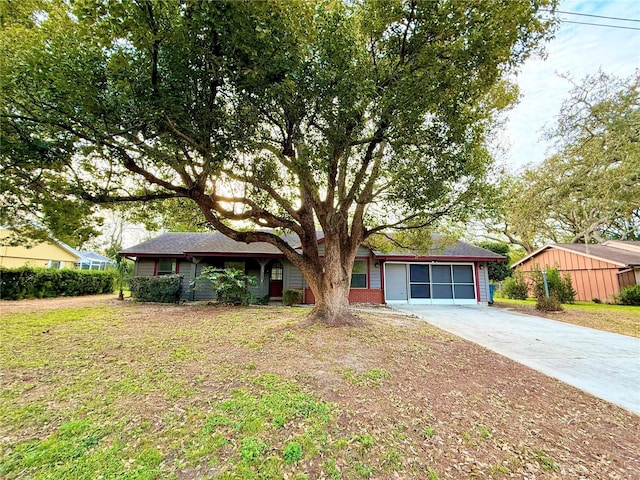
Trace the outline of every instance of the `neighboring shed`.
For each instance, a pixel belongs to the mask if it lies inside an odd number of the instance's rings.
[[[596,298],[602,300],[611,300],[624,286],[640,284],[640,241],[615,241],[611,240],[600,244],[553,244],[547,245],[527,256],[512,265],[514,269],[519,270],[527,274],[536,268],[557,268],[561,274],[570,273],[577,300],[590,301]]]

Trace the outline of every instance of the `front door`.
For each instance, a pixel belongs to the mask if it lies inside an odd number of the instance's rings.
[[[283,268],[280,263],[276,263],[272,265],[271,269],[269,285],[269,297],[274,298],[281,298],[283,294]]]

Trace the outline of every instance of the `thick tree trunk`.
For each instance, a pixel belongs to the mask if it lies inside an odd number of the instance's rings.
[[[309,320],[310,323],[320,323],[331,326],[356,325],[363,325],[362,320],[351,312],[349,303],[350,275],[344,276],[342,265],[336,264],[329,264],[325,266],[325,271],[321,275],[318,282],[308,282],[315,297],[315,306],[310,315]]]
[[[315,299],[315,305],[306,324],[319,323],[332,326],[347,325],[363,325],[362,320],[353,314],[349,305],[349,292],[351,281],[351,272],[358,248],[353,246],[351,238],[342,238],[334,233],[327,235],[325,231],[324,246],[324,252],[314,252],[318,257],[309,259],[311,262],[301,262],[297,265],[307,281]]]

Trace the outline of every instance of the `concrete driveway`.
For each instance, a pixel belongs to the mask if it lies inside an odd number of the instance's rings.
[[[490,307],[472,306],[393,305],[395,309],[414,315],[442,329],[478,344],[525,365],[636,413],[640,415],[640,339],[573,325],[543,318],[526,315]]]

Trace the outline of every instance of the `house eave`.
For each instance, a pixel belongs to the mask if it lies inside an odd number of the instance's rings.
[[[185,256],[188,258],[199,257],[206,257],[247,258],[265,258],[282,259],[286,257],[282,254],[270,253],[248,252],[237,253],[235,252],[185,252]]]
[[[374,258],[384,261],[418,262],[498,262],[502,262],[506,260],[506,258],[485,257],[465,256],[426,256],[404,255],[394,255],[376,254]]]

